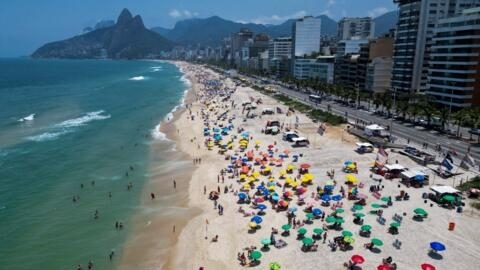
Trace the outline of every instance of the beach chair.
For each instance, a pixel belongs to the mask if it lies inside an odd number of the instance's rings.
[[[372,195],[374,197],[377,199],[379,199],[381,196],[382,195],[378,192],[373,192]]]
[[[385,225],[386,221],[386,219],[380,216],[377,218],[377,220],[381,225]]]
[[[400,249],[402,244],[402,242],[400,240],[396,239],[395,239],[393,243],[393,246],[398,249]]]

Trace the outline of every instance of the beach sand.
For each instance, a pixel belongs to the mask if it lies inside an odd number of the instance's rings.
[[[285,269],[346,269],[343,265],[354,254],[361,254],[366,260],[360,265],[362,269],[374,269],[382,263],[382,259],[391,256],[399,269],[420,269],[422,263],[431,263],[439,269],[473,269],[480,261],[480,248],[479,213],[470,208],[467,200],[463,213],[445,209],[423,199],[421,194],[428,192],[428,188],[409,188],[399,183],[399,179],[382,181],[381,195],[395,197],[402,189],[410,194],[410,201],[393,201],[393,206],[382,209],[387,225],[380,225],[376,220],[377,215],[369,214],[372,203],[380,202],[369,191],[369,186],[380,184],[371,178],[370,168],[376,159],[376,152],[362,155],[354,151],[357,138],[347,133],[344,127],[328,127],[322,137],[317,132],[318,125],[304,115],[299,113],[289,116],[278,114],[243,120],[241,103],[251,97],[255,99],[261,98],[263,102],[256,110],[258,114],[266,107],[279,107],[285,112],[287,108],[270,97],[261,94],[247,87],[238,87],[230,100],[222,102],[220,97],[215,97],[216,102],[208,110],[211,127],[216,123],[215,117],[226,111],[229,118],[235,115],[233,122],[234,128],[231,133],[237,135],[236,128],[241,126],[253,137],[248,146],[248,150],[253,149],[253,141],[261,141],[259,151],[265,151],[270,143],[280,152],[288,148],[292,153],[285,161],[283,167],[291,162],[293,153],[304,154],[296,164],[305,163],[311,164],[310,172],[314,175],[313,185],[309,185],[305,201],[325,211],[327,215],[334,211],[330,208],[321,206],[319,200],[314,200],[310,195],[318,185],[323,186],[328,179],[326,172],[334,168],[337,185],[333,194],[338,194],[341,185],[345,186],[345,174],[342,169],[346,160],[356,161],[359,169],[357,177],[364,187],[359,189],[360,193],[369,196],[366,200],[364,224],[373,225],[371,237],[380,238],[385,244],[373,252],[364,248],[362,244],[370,242],[368,238],[359,236],[359,225],[353,224],[352,207],[354,201],[342,200],[345,212],[341,214],[345,221],[343,228],[352,232],[355,240],[352,250],[332,252],[327,245],[318,240],[318,251],[305,253],[301,250],[302,242],[296,239],[296,230],[292,229],[290,236],[286,237],[276,234],[274,238],[286,241],[288,246],[278,249],[271,245],[269,251],[264,252],[256,269],[268,269],[269,263],[278,262]],[[224,184],[217,176],[229,163],[216,147],[210,151],[206,149],[202,132],[204,124],[199,114],[206,106],[195,100],[189,110],[182,110],[167,127],[169,136],[175,140],[177,149],[182,151],[191,161],[177,170],[184,172],[181,190],[182,202],[181,211],[185,211],[185,216],[177,222],[177,232],[168,240],[161,238],[173,223],[162,221],[168,216],[158,211],[158,224],[151,229],[162,232],[157,238],[144,240],[151,242],[150,247],[163,246],[167,240],[172,247],[158,252],[157,262],[152,258],[151,269],[235,269],[243,269],[249,266],[241,266],[237,258],[238,252],[245,252],[244,247],[256,246],[260,250],[262,239],[270,237],[272,227],[280,229],[287,221],[286,212],[275,212],[268,201],[261,228],[250,234],[248,224],[251,219],[238,212],[239,205],[233,191],[238,191],[243,186],[226,173]],[[281,140],[281,134],[273,136],[261,132],[267,120],[278,120],[286,126],[294,126],[298,116],[298,131],[300,135],[308,138],[311,144],[308,148],[293,149],[290,144]],[[204,87],[196,81],[196,75],[208,73],[211,78],[220,78],[220,75],[202,67],[183,63],[177,63],[193,82],[190,103],[196,95],[203,95]],[[405,156],[389,151],[389,163],[398,163],[410,168],[421,167]],[[222,190],[218,201],[224,208],[224,215],[219,215],[212,201],[208,199],[208,192],[218,189]],[[403,216],[398,235],[390,235],[387,230],[395,213]],[[473,175],[466,173],[456,179],[443,180],[430,173],[430,184],[452,184]],[[440,241],[446,245],[447,250],[434,254],[429,254],[430,241]],[[422,222],[413,220],[413,208],[422,207],[428,212],[428,217]],[[313,228],[322,227],[324,222],[315,218],[313,223],[304,226],[307,230],[306,236],[311,237]],[[305,220],[304,206],[296,206],[297,195],[289,204],[298,208],[297,220]],[[279,180],[280,167],[272,167],[276,183],[283,184],[284,180]],[[327,242],[340,235],[342,231],[328,230]],[[144,246],[131,254],[143,257],[140,252],[151,251]],[[146,189],[165,185],[165,181],[157,183],[153,182]],[[400,250],[392,245],[396,238],[402,242]],[[258,212],[243,203],[242,208],[249,212]],[[456,226],[452,232],[448,230],[449,222],[455,222]],[[201,158],[201,163],[192,165],[192,158]],[[230,87],[234,87],[230,78],[223,81]],[[232,99],[237,104],[235,109],[229,107]],[[226,195],[223,191],[225,186],[232,187]],[[214,235],[218,235],[218,242],[211,242]],[[275,191],[281,194],[282,188],[277,186]],[[267,177],[261,176],[260,181],[267,182]],[[172,194],[167,187],[164,194]],[[248,193],[253,196],[255,188]],[[195,120],[190,119],[190,114],[195,116]],[[238,148],[238,138],[234,145]]]

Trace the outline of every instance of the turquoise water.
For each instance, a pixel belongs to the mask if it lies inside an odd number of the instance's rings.
[[[148,179],[149,151],[150,144],[158,140],[151,131],[180,101],[186,88],[182,75],[176,67],[167,63],[142,61],[61,60],[0,59],[0,263],[1,269],[74,269],[80,263],[85,270],[89,260],[93,261],[96,269],[114,269],[123,244],[129,232],[129,219],[139,205],[142,185]],[[124,230],[116,230],[115,221],[121,221],[124,225]],[[108,256],[111,250],[115,251],[114,260],[110,261]],[[94,219],[95,210],[99,212],[98,219]],[[73,196],[80,196],[79,200],[73,202]],[[126,189],[130,181],[134,188]]]

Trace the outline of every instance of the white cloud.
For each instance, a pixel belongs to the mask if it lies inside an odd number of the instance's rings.
[[[198,16],[199,14],[198,12],[194,12],[187,10],[180,11],[176,9],[174,9],[169,12],[169,16],[173,17],[174,18],[190,18]]]
[[[378,7],[373,9],[369,11],[368,12],[368,16],[372,17],[376,17],[380,15],[384,15],[383,14],[388,12],[389,10],[385,7]]]
[[[295,19],[303,17],[307,15],[307,11],[301,10],[292,14],[281,16],[276,14],[269,16],[261,16],[254,19],[250,20],[250,22],[258,24],[277,24],[282,23],[287,20],[290,19]],[[240,22],[240,21],[241,20],[237,21]]]
[[[336,0],[327,0],[327,5],[326,3],[327,7],[329,7],[335,4]]]

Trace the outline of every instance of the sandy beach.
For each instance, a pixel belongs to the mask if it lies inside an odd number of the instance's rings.
[[[398,269],[421,269],[420,264],[429,263],[440,269],[473,269],[480,261],[480,250],[479,213],[470,208],[468,199],[462,213],[440,207],[431,201],[422,198],[422,194],[429,191],[429,185],[422,188],[408,187],[399,183],[399,179],[377,181],[371,178],[370,168],[375,162],[377,150],[367,154],[359,154],[355,151],[357,139],[344,131],[345,127],[332,127],[327,125],[324,135],[317,134],[319,123],[314,123],[304,115],[297,113],[286,115],[288,108],[269,97],[261,94],[248,87],[236,87],[229,78],[222,80],[225,89],[236,89],[231,96],[219,96],[203,83],[222,77],[209,69],[184,63],[177,63],[192,82],[192,89],[186,107],[168,125],[162,126],[169,137],[175,140],[178,149],[187,155],[191,163],[184,166],[180,189],[185,199],[185,218],[176,225],[176,232],[170,241],[172,248],[164,251],[170,259],[160,269],[243,269],[251,266],[242,266],[237,258],[238,253],[247,254],[246,247],[254,247],[261,252],[260,264],[251,268],[268,269],[271,262],[276,262],[284,269],[347,269],[343,266],[355,253],[364,257],[365,263],[357,265],[361,269],[376,269],[384,258],[391,257]],[[321,240],[314,243],[319,246],[316,251],[302,252],[302,241],[297,239],[297,227],[290,229],[290,236],[283,236],[281,227],[288,222],[287,211],[275,211],[273,203],[267,200],[263,203],[267,206],[262,217],[261,228],[253,230],[249,227],[250,219],[260,211],[247,204],[238,204],[240,191],[254,199],[257,186],[270,181],[268,176],[259,176],[250,190],[241,190],[246,182],[240,182],[239,176],[226,172],[222,180],[221,169],[227,169],[236,150],[240,158],[248,151],[253,151],[255,157],[268,152],[270,146],[274,157],[282,153],[288,153],[279,166],[271,165],[271,174],[274,178],[272,190],[282,196],[285,190],[293,193],[288,206],[297,208],[296,218],[306,230],[305,237],[312,237],[313,228],[324,228],[331,225],[317,217],[308,222],[304,209],[308,206],[321,209],[327,216],[335,212],[334,208],[323,206],[317,195],[317,187],[323,188],[327,181],[335,180],[334,195],[339,194],[341,189],[348,190],[343,169],[347,160],[357,163],[358,193],[365,197],[366,204],[361,212],[365,213],[363,224],[371,225],[371,237],[364,237],[359,235],[360,225],[354,224],[353,207],[355,201],[344,198],[339,202],[345,211],[336,215],[344,218],[343,229],[353,233],[351,249],[332,251],[328,243],[342,235],[342,230],[328,229],[325,245]],[[219,155],[217,145],[208,150],[203,132],[204,126],[215,127],[227,127],[230,123],[233,127],[224,138],[225,142],[234,134],[233,149]],[[310,141],[310,147],[292,148],[291,143],[282,140],[282,135],[267,135],[262,132],[267,121],[279,121],[284,129],[290,127]],[[280,178],[280,173],[289,163],[295,166],[293,174],[285,176],[295,178],[298,174],[298,167],[305,162],[310,165],[309,172],[314,178],[311,184],[306,185],[300,197],[297,190],[284,185],[286,180]],[[402,189],[410,195],[410,200],[392,201],[392,205],[381,207],[385,224],[377,222],[378,215],[370,213],[373,203],[386,204],[374,197],[368,189],[373,185],[381,187],[381,197],[396,197]],[[279,108],[285,113],[246,118],[241,102],[258,99],[262,101],[254,112],[260,115],[263,108]],[[388,163],[398,163],[408,168],[421,167],[404,155],[388,151]],[[264,250],[260,240],[272,237],[272,228],[278,229],[278,234],[273,234],[275,241],[283,240],[287,245],[281,248],[270,245]],[[398,234],[393,235],[388,232],[389,224],[395,221],[391,218],[396,214],[402,217]],[[431,185],[438,184],[452,185],[454,179],[445,180],[435,176],[433,172],[427,170]],[[429,244],[432,240],[442,242],[446,247],[445,251],[431,254]],[[245,151],[239,151],[240,130],[248,133],[249,142]],[[419,207],[427,210],[428,216],[421,221],[413,220],[414,209]],[[365,248],[364,243],[370,243],[372,237],[383,240],[383,245],[371,250]],[[220,191],[217,203],[225,209],[220,216],[216,203],[208,198],[211,191]],[[169,231],[173,223],[156,225],[159,231],[165,225]],[[472,177],[472,173],[465,173],[455,181]],[[327,171],[336,171],[332,180],[327,175]],[[454,230],[447,230],[452,221],[456,225]],[[253,165],[252,170],[261,171],[260,165]],[[295,154],[300,156],[297,162],[292,161]],[[392,244],[397,241],[402,243],[396,247]],[[152,262],[152,269],[160,265]],[[218,234],[218,241],[212,241]],[[244,210],[240,214],[239,206]],[[301,197],[303,202],[298,206]]]

